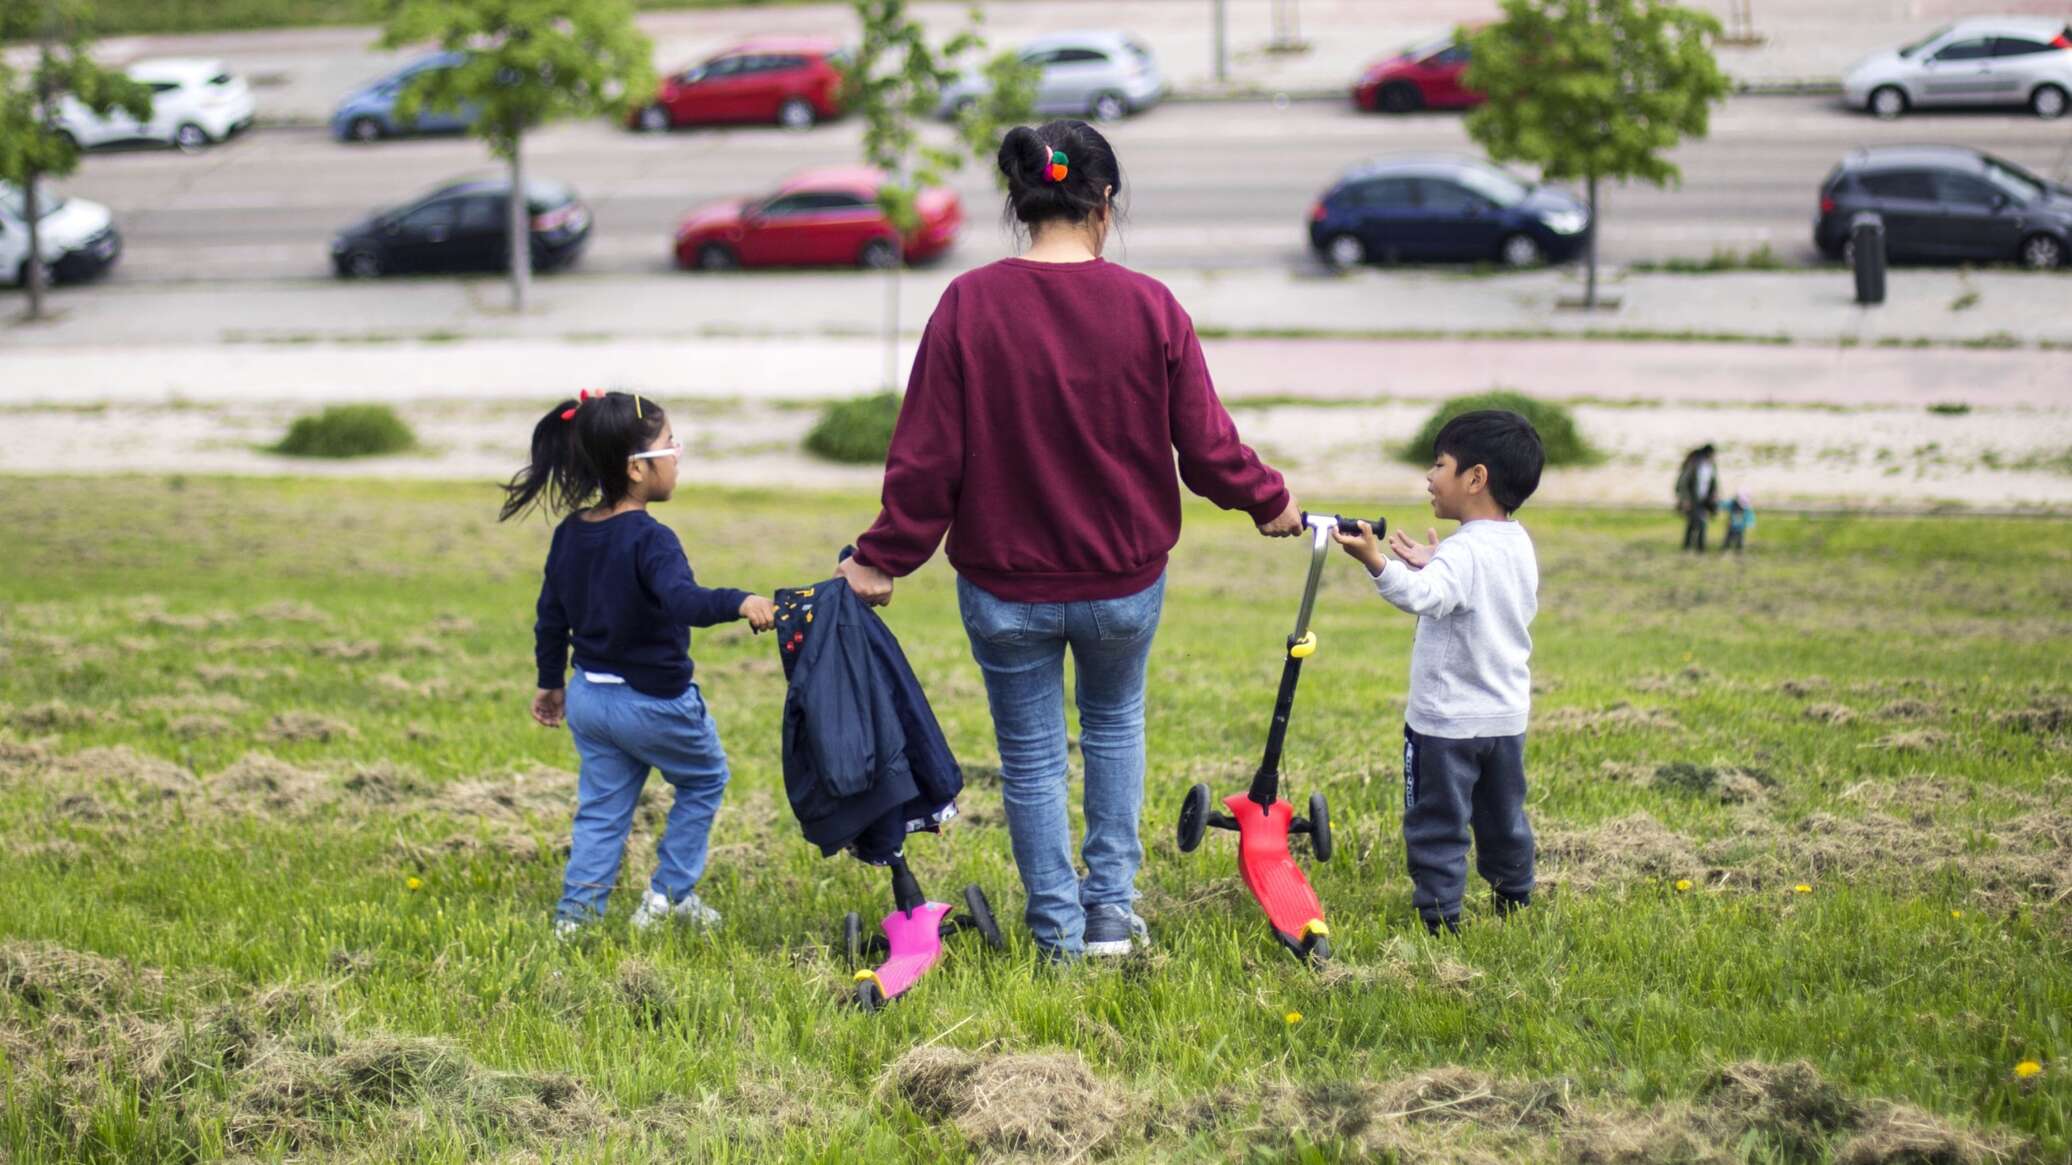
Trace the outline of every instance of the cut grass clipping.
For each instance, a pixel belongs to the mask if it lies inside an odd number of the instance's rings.
[[[1403,460],[1420,465],[1429,465],[1434,457],[1433,446],[1438,434],[1448,421],[1466,412],[1492,409],[1513,411],[1525,417],[1537,430],[1544,447],[1547,466],[1590,464],[1602,457],[1581,435],[1569,410],[1561,405],[1536,399],[1515,391],[1497,389],[1484,393],[1448,399],[1439,406],[1403,450]]]
[[[291,456],[330,458],[346,458],[389,454],[407,451],[415,446],[416,438],[411,428],[386,405],[371,404],[329,407],[318,414],[297,417],[280,443],[270,447],[268,451]]]
[[[890,391],[830,404],[806,436],[804,444],[808,452],[832,461],[856,464],[882,464],[886,458],[892,433],[900,408],[900,395]]]

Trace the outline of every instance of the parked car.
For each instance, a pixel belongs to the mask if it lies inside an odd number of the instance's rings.
[[[368,278],[393,273],[445,271],[502,271],[509,265],[507,217],[510,184],[507,178],[450,183],[398,208],[382,211],[337,233],[330,246],[331,259],[338,276]],[[533,270],[546,272],[574,264],[588,239],[592,221],[590,212],[569,186],[552,180],[534,179],[526,184]]]
[[[1355,105],[1362,110],[1403,113],[1424,109],[1461,109],[1480,105],[1487,96],[1466,86],[1463,80],[1471,59],[1468,45],[1452,34],[1408,48],[1367,68],[1351,90]]]
[[[38,250],[48,275],[61,282],[89,279],[110,268],[120,256],[122,241],[107,207],[82,199],[61,197],[45,185],[40,188]],[[26,285],[30,263],[26,210],[22,190],[10,184],[0,182],[0,281],[19,286]]]
[[[1850,228],[1855,215],[1869,210],[1883,218],[1887,256],[1894,260],[1938,260],[2015,261],[2034,269],[2063,267],[2072,251],[2072,190],[2048,182],[2001,159],[1965,147],[1931,146],[1863,149],[1849,153],[1822,184],[1814,231],[1815,245],[1829,258],[1851,259]]]
[[[83,148],[128,142],[153,141],[191,152],[222,141],[251,126],[255,116],[255,103],[246,81],[227,71],[219,60],[163,59],[137,62],[125,70],[128,77],[150,88],[152,107],[148,120],[140,121],[119,109],[102,118],[69,94],[59,101],[57,126]]]
[[[1942,29],[1903,48],[1876,54],[1853,67],[1844,78],[1845,101],[1886,120],[1898,117],[1910,110],[1935,107],[2026,106],[2043,119],[2062,117],[2072,102],[2072,25],[2061,18],[2003,17],[1968,19]]]
[[[1373,161],[1349,171],[1330,187],[1312,209],[1309,226],[1312,249],[1330,266],[1345,268],[1376,261],[1423,260],[1462,262],[1499,261],[1514,268],[1568,260],[1580,251],[1592,226],[1586,204],[1567,192],[1528,183],[1481,159],[1448,155],[1398,155]]]
[[[953,190],[929,187],[918,198],[921,226],[903,238],[876,200],[884,175],[870,168],[848,167],[818,170],[799,175],[763,198],[729,200],[696,210],[682,220],[674,239],[674,256],[678,267],[712,270],[767,266],[849,266],[888,268],[902,262],[921,263],[941,255],[953,245],[962,225],[962,205]]]
[[[1154,57],[1139,39],[1117,31],[1088,31],[1050,35],[1027,42],[1018,50],[1021,62],[1039,71],[1034,111],[1047,116],[1089,116],[1100,121],[1111,121],[1151,108],[1164,98],[1169,87]],[[940,117],[950,118],[989,93],[990,85],[981,73],[971,71],[944,87],[937,112]]]
[[[397,117],[396,104],[408,82],[427,73],[454,68],[465,61],[465,53],[441,52],[415,60],[383,78],[368,83],[341,99],[331,118],[331,132],[340,141],[371,142],[404,134],[461,132],[470,128],[479,114],[479,107],[464,105],[457,111],[423,107],[407,124]]]
[[[842,84],[839,49],[834,41],[814,38],[765,38],[739,44],[697,66],[664,78],[654,99],[628,113],[630,126],[652,132],[688,125],[742,123],[774,123],[797,131],[841,115]]]

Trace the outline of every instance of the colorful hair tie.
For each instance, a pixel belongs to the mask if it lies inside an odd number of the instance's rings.
[[[1049,153],[1049,160],[1044,172],[1047,180],[1053,183],[1063,182],[1069,172],[1068,158],[1063,150],[1051,149]]]
[[[559,417],[565,422],[572,421],[581,405],[591,399],[596,398],[600,399],[606,395],[605,390],[597,390],[581,389],[579,393],[576,405],[562,411]]]

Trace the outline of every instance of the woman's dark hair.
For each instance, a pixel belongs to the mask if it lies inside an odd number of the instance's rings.
[[[648,448],[662,432],[667,416],[658,402],[629,393],[613,391],[562,401],[536,424],[531,441],[530,463],[502,487],[505,497],[498,520],[509,520],[543,503],[556,517],[583,507],[595,497],[608,508],[630,493],[629,457]]]
[[[1007,180],[1006,216],[1030,227],[1057,221],[1079,224],[1121,200],[1123,189],[1122,175],[1114,153],[1104,135],[1083,121],[1062,119],[1034,128],[1019,125],[1005,135],[998,156],[998,167]],[[1066,154],[1066,176],[1059,182],[1046,177],[1053,150]]]

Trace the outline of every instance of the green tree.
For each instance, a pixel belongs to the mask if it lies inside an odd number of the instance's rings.
[[[42,317],[47,270],[41,261],[41,179],[74,173],[81,157],[78,145],[58,123],[59,110],[68,98],[101,117],[120,109],[141,120],[148,119],[152,105],[148,88],[94,62],[88,50],[89,9],[79,0],[0,0],[0,44],[33,40],[37,52],[25,75],[0,60],[0,180],[17,186],[21,192],[28,247],[22,269],[16,273],[27,292],[29,319]]]
[[[1467,120],[1468,134],[1497,159],[1535,163],[1547,179],[1586,181],[1590,213],[1585,307],[1596,305],[1599,182],[1604,179],[1641,180],[1661,187],[1680,180],[1680,170],[1664,156],[1684,138],[1706,135],[1711,105],[1723,99],[1730,88],[1711,51],[1721,26],[1710,14],[1656,0],[1503,0],[1504,18],[1469,37],[1472,60],[1465,82],[1489,97]]]
[[[479,111],[472,129],[509,168],[512,195],[507,214],[513,310],[524,310],[531,276],[531,248],[516,243],[530,238],[523,151],[525,133],[553,120],[615,114],[648,97],[655,87],[650,42],[635,26],[632,0],[384,0],[387,21],[380,45],[389,49],[430,41],[467,57],[457,68],[420,72],[398,97],[397,114],[407,124],[423,107],[454,112],[466,107]]]

